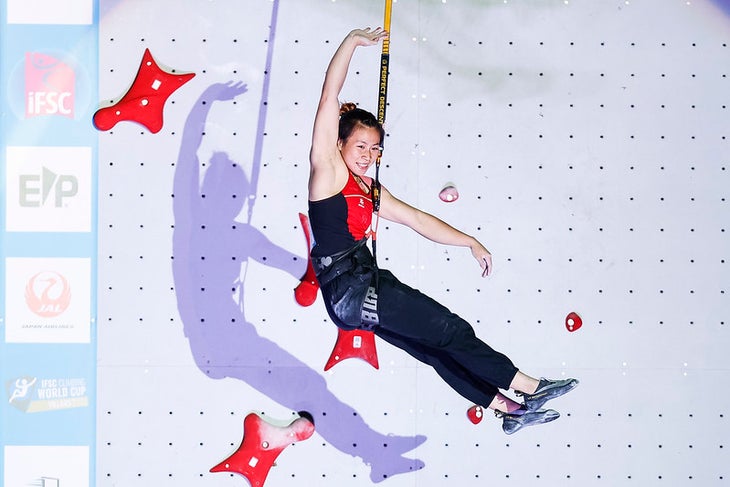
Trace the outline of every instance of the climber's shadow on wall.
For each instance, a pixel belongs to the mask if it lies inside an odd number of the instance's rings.
[[[214,379],[229,377],[240,379],[273,400],[295,411],[306,411],[312,414],[317,432],[328,442],[343,452],[359,457],[372,466],[371,479],[376,482],[395,474],[417,470],[423,466],[422,462],[400,456],[424,441],[424,437],[397,437],[381,434],[371,429],[351,407],[343,403],[329,391],[322,376],[276,343],[258,334],[255,326],[246,320],[243,306],[245,286],[239,271],[251,260],[293,275],[292,288],[304,273],[306,259],[295,255],[275,244],[249,223],[236,220],[246,201],[255,196],[253,187],[243,169],[223,151],[215,152],[203,168],[198,156],[207,117],[214,102],[231,100],[247,92],[245,84],[229,82],[214,84],[207,88],[196,102],[186,121],[174,178],[174,197],[173,270],[178,308],[195,362],[205,374]],[[291,289],[281,290],[282,298],[294,299]],[[240,404],[243,409],[256,409],[256,404]],[[263,136],[263,124],[259,123],[258,143]],[[262,161],[253,161],[252,168]]]

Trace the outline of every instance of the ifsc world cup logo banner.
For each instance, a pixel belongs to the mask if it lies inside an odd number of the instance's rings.
[[[10,108],[18,119],[27,120],[47,116],[78,120],[87,116],[91,105],[91,80],[85,68],[69,53],[57,50],[25,52],[9,73],[7,95]]]
[[[40,413],[60,410],[84,408],[89,406],[89,401],[87,385],[87,379],[83,377],[51,377],[19,376],[6,381],[6,393],[9,405],[25,413]]]

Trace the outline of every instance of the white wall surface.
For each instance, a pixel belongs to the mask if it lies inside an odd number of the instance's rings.
[[[207,471],[234,451],[241,441],[244,415],[253,410],[283,421],[302,409],[314,414],[317,433],[283,452],[268,478],[268,486],[358,486],[380,481],[389,486],[561,485],[725,485],[728,481],[730,315],[728,255],[730,13],[719,0],[613,0],[397,0],[393,6],[387,139],[380,179],[396,195],[478,237],[494,255],[495,273],[484,281],[468,250],[440,246],[387,222],[380,222],[378,262],[471,321],[480,337],[509,356],[529,375],[580,378],[577,391],[549,404],[563,414],[558,421],[506,436],[490,414],[477,426],[466,420],[467,401],[450,390],[430,369],[379,340],[380,371],[359,360],[348,360],[323,373],[337,333],[320,300],[306,309],[295,302],[292,291],[304,271],[306,246],[297,213],[306,212],[309,136],[325,68],[338,43],[351,28],[381,25],[383,4],[368,0],[156,0],[100,1],[100,97],[117,100],[132,83],[145,47],[165,69],[197,74],[165,104],[163,129],[156,135],[129,121],[100,134],[99,173],[98,430],[97,486],[245,486],[244,477]],[[185,166],[205,175],[216,151],[233,161],[207,195],[214,207],[198,221],[188,205],[174,213],[174,202],[200,202],[193,184],[185,191],[172,185]],[[342,98],[375,111],[380,48],[358,50]],[[203,120],[200,95],[218,83],[244,83],[248,89],[231,100],[215,101]],[[224,212],[232,190],[240,203],[248,199],[241,174],[250,180],[257,164],[260,169],[250,221],[247,204]],[[203,266],[209,287],[200,292],[197,277],[173,276],[173,267]],[[461,199],[445,204],[437,195],[448,181],[457,185]],[[571,310],[582,316],[583,328],[570,334],[563,323]],[[199,236],[198,224],[208,225],[206,239],[185,239],[183,228]],[[185,318],[192,307],[210,315],[206,323]],[[267,81],[270,23],[275,33]],[[199,148],[189,138],[204,131]],[[427,440],[410,452],[420,434]]]

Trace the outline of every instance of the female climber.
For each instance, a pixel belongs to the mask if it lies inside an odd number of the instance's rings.
[[[503,429],[508,435],[526,426],[545,423],[559,418],[558,411],[541,408],[545,402],[568,392],[579,383],[576,379],[556,380],[536,379],[519,371],[512,361],[477,338],[470,324],[434,300],[397,280],[391,272],[378,268],[366,242],[371,234],[373,215],[373,180],[365,174],[380,155],[385,131],[374,115],[350,103],[341,105],[338,97],[346,79],[351,59],[357,47],[376,45],[389,34],[381,28],[352,30],[340,44],[328,66],[313,127],[308,192],[310,222],[315,242],[310,254],[328,313],[337,326],[346,329],[366,329],[432,367],[455,391],[476,404],[492,409],[502,420]],[[431,215],[403,202],[383,187],[379,189],[379,217],[407,226],[424,237],[441,244],[468,248],[481,267],[483,276],[490,275],[492,268],[492,255],[479,241]],[[524,399],[519,403],[501,394],[500,390],[513,390]]]

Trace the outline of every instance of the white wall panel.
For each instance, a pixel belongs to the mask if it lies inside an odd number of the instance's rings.
[[[495,256],[495,273],[483,281],[468,251],[435,245],[387,222],[380,222],[379,263],[473,322],[478,334],[532,375],[580,377],[581,387],[552,405],[563,414],[559,421],[506,436],[490,414],[476,427],[465,418],[469,404],[407,355],[379,341],[380,371],[354,359],[322,372],[337,335],[321,301],[302,309],[291,293],[304,269],[306,248],[297,213],[306,210],[307,153],[313,116],[327,63],[343,36],[353,27],[381,24],[380,2],[331,0],[165,1],[101,1],[99,92],[103,98],[117,99],[130,85],[146,47],[165,68],[197,74],[165,104],[163,131],[153,134],[127,121],[99,135],[99,302],[98,485],[246,485],[241,477],[207,471],[239,446],[245,413],[255,410],[282,420],[305,408],[315,416],[316,435],[285,450],[267,479],[268,485],[369,485],[384,470],[426,464],[417,472],[391,476],[385,485],[406,486],[507,484],[512,485],[724,485],[727,481],[728,347],[728,189],[729,13],[712,1],[397,1],[393,8],[387,136],[381,178],[393,193],[479,237]],[[225,221],[214,211],[205,223],[218,232],[204,248],[208,273],[243,277],[243,311],[219,288],[219,308],[206,308],[211,317],[234,316],[236,324],[216,322],[209,352],[219,360],[238,360],[221,373],[196,363],[178,302],[201,303],[199,294],[182,295],[172,273],[174,226],[179,230],[187,213],[173,214],[174,178],[185,156],[197,154],[204,177],[214,152],[224,152],[238,169],[221,170],[220,191],[247,200],[244,187],[225,185],[261,164],[250,226],[271,242],[257,247],[241,236],[248,223],[248,205]],[[342,98],[376,109],[379,48],[358,50]],[[208,86],[244,82],[248,90],[229,101],[215,101],[203,124],[189,130],[206,132],[197,151],[184,149],[185,128]],[[273,6],[278,5],[264,128],[260,115]],[[461,199],[446,205],[437,195],[447,181],[456,184]],[[570,334],[563,322],[571,310],[583,316],[583,328]],[[428,438],[413,451],[406,451],[417,434]]]

